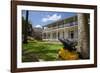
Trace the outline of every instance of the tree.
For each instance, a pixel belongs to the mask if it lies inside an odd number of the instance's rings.
[[[28,16],[29,14],[27,10],[26,13],[26,20],[23,16],[22,19],[22,32],[23,38],[22,36],[23,40],[23,43],[27,43],[27,38],[28,36],[32,36],[33,30],[32,25],[28,20]]]
[[[79,14],[78,15],[78,44],[79,46],[78,51],[80,51],[82,58],[85,59],[89,58],[89,24],[88,23],[89,15],[84,13],[85,14],[81,13]]]
[[[24,24],[24,28],[23,28],[25,32],[24,31],[23,39],[23,43],[27,43],[28,30],[27,28],[28,26],[28,13],[30,12],[26,11],[26,20]]]

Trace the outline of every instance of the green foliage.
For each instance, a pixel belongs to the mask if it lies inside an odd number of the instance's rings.
[[[32,25],[29,21],[27,25],[28,25],[27,30],[28,37],[29,36],[31,36],[33,30],[32,29]],[[26,21],[23,16],[22,18],[22,34],[25,35],[26,31],[25,29]]]
[[[63,21],[65,21],[65,24],[70,23],[76,21],[77,21],[77,16],[73,17],[72,17]]]

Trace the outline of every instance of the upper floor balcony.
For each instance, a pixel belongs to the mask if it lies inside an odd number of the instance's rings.
[[[78,25],[78,22],[73,22],[65,24],[61,24],[54,26],[48,27],[44,27],[43,31],[47,31],[56,29],[69,27]]]

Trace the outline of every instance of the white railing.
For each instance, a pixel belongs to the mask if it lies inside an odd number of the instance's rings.
[[[58,26],[49,28],[44,29],[43,31],[49,31],[53,30],[64,29],[65,28],[77,26],[78,23],[77,22],[73,22],[71,23],[70,23]]]
[[[52,31],[63,30],[68,28],[69,29],[74,27],[78,27],[78,25],[73,25],[75,26],[66,27],[53,29],[43,30],[43,32],[48,32]]]

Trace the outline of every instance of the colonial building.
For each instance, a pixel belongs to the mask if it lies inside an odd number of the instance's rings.
[[[68,39],[77,40],[78,38],[78,27],[77,16],[73,16],[73,17],[68,18],[56,21],[50,24],[48,24],[44,26],[43,25],[42,39],[44,40],[53,41],[57,41],[59,37],[60,38]]]

